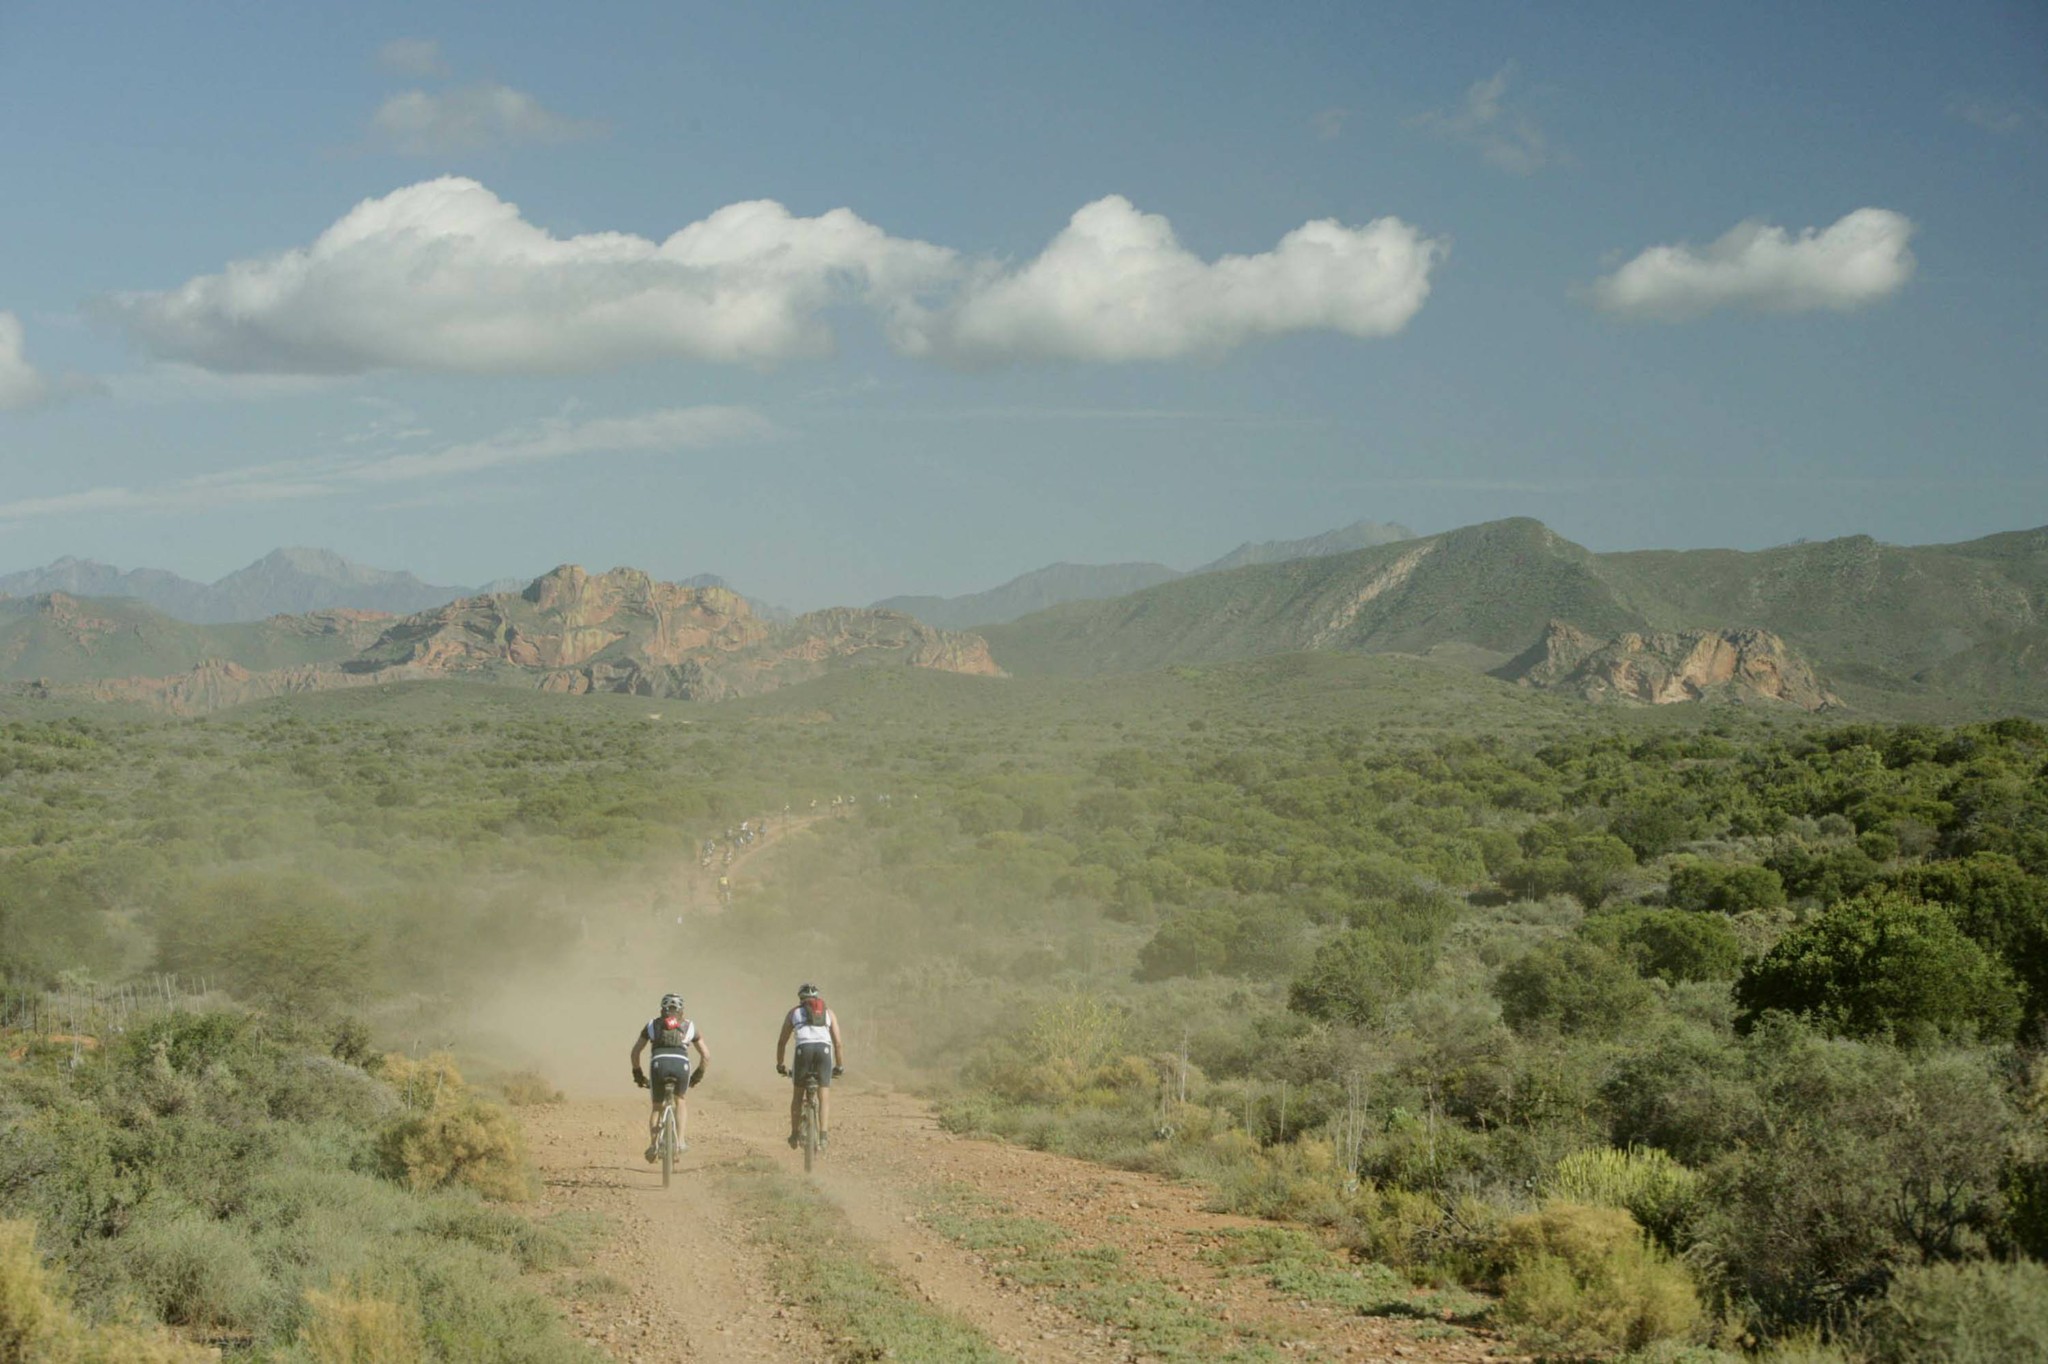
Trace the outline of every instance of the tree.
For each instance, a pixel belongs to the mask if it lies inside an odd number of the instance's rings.
[[[1948,907],[1923,903],[1896,891],[1880,891],[1843,902],[1785,936],[1738,980],[1734,991],[1742,1012],[1737,1025],[1746,1032],[1768,1010],[1805,1015],[1830,1031],[1856,1036],[1975,1035],[1990,1041],[2011,1038],[2021,1018],[2021,995],[2010,971],[1964,933]]]
[[[1741,941],[1723,916],[1675,910],[1642,909],[1603,914],[1587,921],[1584,934],[1633,964],[1640,973],[1669,982],[1734,979],[1742,965]]]

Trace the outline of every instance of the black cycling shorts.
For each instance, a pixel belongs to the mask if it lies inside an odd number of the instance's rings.
[[[662,1054],[653,1057],[650,1064],[650,1092],[652,1105],[657,1108],[664,1102],[664,1087],[672,1080],[678,1099],[685,1096],[691,1080],[692,1068],[688,1056],[676,1054]]]
[[[800,1086],[805,1080],[807,1073],[815,1076],[821,1087],[830,1087],[833,1064],[833,1049],[829,1043],[799,1043],[795,1049],[795,1060],[792,1069],[793,1081]]]

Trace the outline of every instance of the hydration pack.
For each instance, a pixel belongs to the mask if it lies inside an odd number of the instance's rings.
[[[656,1019],[653,1026],[654,1045],[657,1051],[669,1051],[684,1052],[690,1044],[695,1027],[679,1014]]]
[[[822,997],[813,997],[800,1002],[797,1012],[797,1026],[801,1027],[805,1026],[824,1027],[828,1026],[828,1012],[826,1004]]]

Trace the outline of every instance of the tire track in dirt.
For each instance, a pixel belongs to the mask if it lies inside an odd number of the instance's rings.
[[[925,1103],[903,1094],[841,1085],[835,1088],[833,1141],[813,1185],[843,1209],[874,1255],[924,1301],[967,1320],[1019,1359],[1074,1364],[1141,1359],[1132,1341],[1055,1303],[1051,1290],[1030,1287],[1002,1274],[992,1258],[964,1249],[924,1223],[937,1187],[963,1185],[1066,1232],[1076,1247],[1112,1246],[1126,1271],[1163,1284],[1198,1311],[1299,1358],[1478,1364],[1517,1356],[1495,1338],[1414,1319],[1360,1316],[1331,1306],[1285,1299],[1260,1278],[1230,1275],[1201,1258],[1230,1229],[1262,1225],[1251,1219],[1208,1212],[1199,1187],[944,1132]],[[834,1357],[833,1344],[799,1312],[776,1301],[767,1252],[749,1241],[749,1223],[718,1190],[717,1171],[751,1156],[771,1158],[792,1179],[803,1179],[799,1157],[785,1147],[786,1109],[778,1095],[732,1086],[693,1100],[689,1150],[669,1191],[640,1159],[645,1109],[632,1099],[579,1100],[525,1112],[552,1208],[590,1207],[612,1216],[622,1231],[594,1266],[629,1285],[625,1297],[569,1305],[582,1334],[618,1360],[726,1361]]]

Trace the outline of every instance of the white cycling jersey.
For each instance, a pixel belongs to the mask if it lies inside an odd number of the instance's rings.
[[[794,1042],[798,1045],[831,1044],[831,1028],[836,1022],[836,1018],[829,1006],[825,1012],[825,1023],[819,1024],[810,1022],[807,1010],[800,1005],[789,1014],[789,1021],[793,1029]]]

